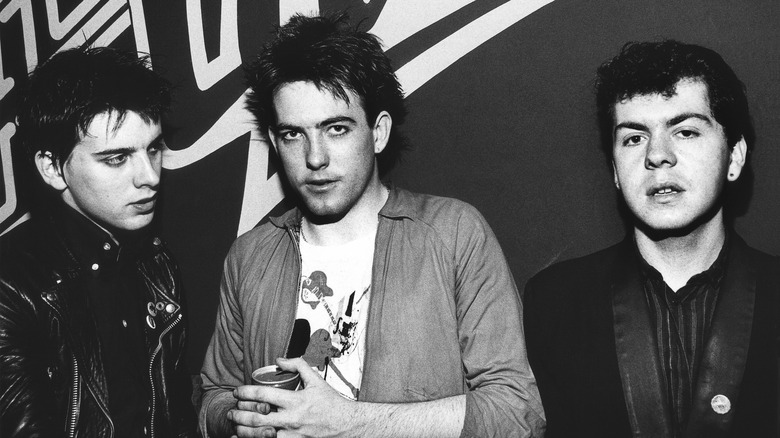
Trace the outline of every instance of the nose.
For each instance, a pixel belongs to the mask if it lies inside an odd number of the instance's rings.
[[[645,167],[649,169],[667,167],[671,167],[676,165],[676,157],[671,140],[662,137],[654,136],[648,143],[645,160]]]
[[[155,151],[151,153],[141,155],[136,165],[134,180],[135,186],[139,188],[144,187],[149,187],[156,190],[160,182],[161,164],[162,153],[159,151]]]
[[[316,136],[312,136],[307,145],[306,150],[306,160],[307,168],[314,170],[322,169],[328,166],[329,162],[329,156],[324,140]]]

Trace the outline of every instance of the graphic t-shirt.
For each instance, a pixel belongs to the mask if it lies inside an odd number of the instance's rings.
[[[311,366],[316,368],[327,382],[344,396],[353,399],[357,398],[362,377],[366,327],[370,290],[375,234],[370,234],[339,246],[315,246],[301,239],[302,275],[298,296],[297,311],[288,357],[303,357]]]

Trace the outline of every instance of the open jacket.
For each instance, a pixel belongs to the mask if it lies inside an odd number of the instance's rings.
[[[451,199],[416,194],[395,188],[380,213],[375,244],[364,365],[359,401],[398,403],[432,400],[466,393],[466,413],[463,436],[500,437],[539,436],[545,424],[536,386],[525,355],[520,297],[498,242],[482,216],[470,205]],[[296,313],[298,288],[302,273],[297,231],[301,218],[299,210],[293,210],[241,236],[233,245],[225,262],[216,327],[202,367],[204,394],[201,421],[215,421],[211,407],[233,401],[232,388],[251,383],[251,372],[286,355]]]
[[[632,238],[617,245],[586,257],[560,263],[544,270],[529,281],[525,291],[525,324],[529,359],[537,379],[548,420],[547,437],[670,437],[673,433],[663,374],[639,270],[639,262]],[[689,417],[683,436],[709,438],[778,437],[778,356],[780,349],[780,260],[752,249],[735,233],[727,253],[727,265],[708,338],[703,354]],[[717,403],[723,396],[731,402],[728,409]]]
[[[23,224],[4,238],[0,251],[0,437],[112,437],[115,431],[108,409],[108,395],[101,357],[101,345],[87,294],[79,285],[81,276],[90,275],[83,262],[76,259],[61,235],[57,221],[52,217],[39,222]],[[178,269],[159,238],[148,237],[136,262],[144,284],[145,301],[164,304],[153,318],[158,333],[145,332],[148,349],[148,374],[153,394],[146,425],[147,435],[161,438],[195,436],[196,423],[191,401],[191,381],[184,363],[185,326]]]

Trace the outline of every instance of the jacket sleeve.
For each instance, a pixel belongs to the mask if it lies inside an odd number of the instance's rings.
[[[468,388],[463,437],[534,437],[544,435],[545,418],[534,376],[529,366],[524,338],[521,300],[512,275],[496,238],[484,219],[476,210],[469,206],[459,215],[454,246],[456,267],[456,303],[462,356]]]
[[[199,416],[200,428],[204,436],[217,437],[233,435],[233,431],[228,428],[229,423],[225,417],[228,410],[236,406],[237,400],[231,395],[234,388],[243,384],[243,319],[237,298],[234,279],[238,278],[236,274],[235,254],[232,249],[225,260],[220,289],[220,301],[214,331],[204,359],[201,375],[203,382],[203,401]]]
[[[0,279],[0,436],[17,437],[35,436],[46,437],[58,436],[63,432],[56,429],[63,424],[55,416],[57,412],[54,401],[55,397],[49,381],[52,378],[62,378],[64,370],[53,370],[48,367],[43,347],[47,341],[40,332],[35,307],[31,299],[12,284]]]

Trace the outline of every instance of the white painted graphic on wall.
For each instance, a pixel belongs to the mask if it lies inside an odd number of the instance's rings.
[[[277,173],[267,178],[269,146],[264,137],[254,130],[250,114],[244,109],[245,93],[222,114],[204,134],[192,144],[177,151],[165,150],[163,162],[165,168],[174,171],[195,163],[239,137],[250,133],[244,195],[237,234],[246,232],[265,216],[283,198],[281,182]],[[47,24],[50,38],[62,42],[59,50],[76,47],[89,40],[94,45],[109,45],[130,27],[138,50],[148,52],[149,46],[142,0],[83,0],[64,17],[60,16],[57,0],[45,0],[46,20],[37,20]],[[482,15],[432,46],[397,70],[397,74],[407,97],[455,62],[488,40],[553,0],[511,0]],[[238,43],[238,0],[222,0],[220,11],[219,54],[211,60],[207,60],[203,25],[201,0],[186,0],[186,18],[194,80],[199,90],[208,90],[242,64]],[[473,2],[475,0],[456,0],[433,2],[415,2],[407,0],[387,0],[371,31],[381,38],[387,50],[411,36]],[[23,38],[12,43],[23,45],[28,72],[39,62],[36,46],[36,33],[32,0],[12,0],[0,8],[0,26],[18,14],[21,18]],[[14,124],[8,124],[0,130],[0,156],[6,201],[0,208],[0,224],[17,212],[16,187],[10,157],[10,141],[15,132]],[[286,0],[279,2],[279,22],[284,23],[295,12],[318,13],[318,0]],[[3,74],[3,55],[0,51],[0,103],[15,86],[14,80]],[[0,232],[5,232],[27,219],[25,215]]]

